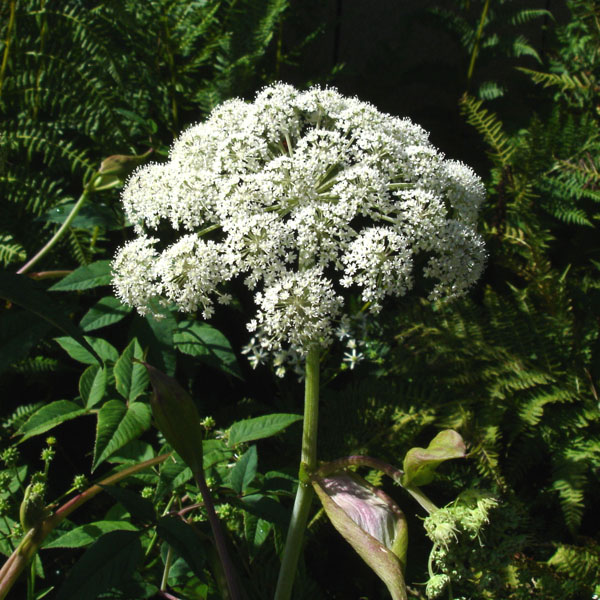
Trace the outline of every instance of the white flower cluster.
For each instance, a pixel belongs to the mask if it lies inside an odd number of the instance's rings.
[[[215,300],[227,304],[226,283],[239,276],[254,293],[258,311],[247,327],[255,336],[247,350],[254,365],[272,356],[282,372],[286,363],[303,357],[311,344],[329,345],[344,305],[343,288],[357,289],[373,313],[379,311],[386,296],[401,296],[414,288],[415,279],[429,281],[429,298],[460,297],[481,274],[485,252],[475,228],[478,208],[484,197],[484,185],[469,167],[445,158],[429,142],[427,132],[410,121],[381,113],[368,103],[342,96],[336,90],[315,88],[302,92],[282,83],[263,89],[252,103],[232,99],[214,110],[206,122],[192,126],[173,144],[168,163],[146,165],[134,172],[123,191],[124,208],[139,237],[119,250],[113,264],[116,294],[144,314],[154,301],[174,304],[183,312],[201,311],[205,318],[212,316]]]

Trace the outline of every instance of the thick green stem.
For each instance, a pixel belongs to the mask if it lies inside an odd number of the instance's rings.
[[[66,219],[54,235],[35,256],[31,259],[16,272],[21,275],[27,271],[47,254],[51,249],[63,236],[85,202],[88,196],[87,190],[82,193],[82,194]]]
[[[282,558],[282,562],[275,594],[275,600],[290,600],[298,561],[301,551],[304,533],[308,519],[312,498],[314,493],[308,477],[316,468],[319,389],[319,350],[316,346],[309,350],[306,360],[305,401],[300,472],[297,492]]]

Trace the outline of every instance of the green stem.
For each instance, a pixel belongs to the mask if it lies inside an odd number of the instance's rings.
[[[313,489],[306,477],[316,469],[319,387],[319,351],[318,347],[312,347],[308,352],[306,360],[305,401],[300,472],[298,486],[284,551],[275,594],[275,600],[290,600],[294,580],[313,495]]]
[[[166,559],[161,583],[160,588],[161,591],[165,591],[167,587],[168,577],[172,562],[173,556],[173,550],[171,546],[169,546]]]
[[[480,19],[480,20],[473,49],[471,55],[470,62],[467,75],[467,83],[470,83],[472,77],[477,56],[478,56],[479,48],[488,11],[489,10],[490,0],[486,0]]]
[[[88,197],[88,191],[84,190],[77,202],[64,222],[54,235],[35,256],[31,259],[17,271],[18,274],[22,274],[26,272],[50,251],[53,246],[60,240],[69,227]]]
[[[30,565],[29,570],[27,586],[27,600],[35,600],[35,561],[32,561]]]
[[[0,68],[0,97],[1,95],[2,89],[5,78],[6,69],[8,64],[9,52],[12,38],[12,34],[15,26],[16,0],[10,2],[10,13],[3,53],[2,62]]]

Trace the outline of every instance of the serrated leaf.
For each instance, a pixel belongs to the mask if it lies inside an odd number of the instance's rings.
[[[87,367],[82,374],[79,381],[79,388],[80,394],[87,408],[92,408],[102,401],[106,392],[108,377],[108,373],[106,367],[99,367],[96,363]]]
[[[82,318],[80,322],[80,327],[86,332],[101,328],[119,322],[131,312],[132,308],[123,304],[116,298],[112,296],[108,296],[99,300]]]
[[[98,362],[91,353],[79,343],[71,337],[59,337],[54,340],[76,361],[86,364],[95,364]],[[115,362],[118,358],[118,353],[114,347],[108,342],[100,338],[94,338],[85,336],[85,341],[103,361]]]
[[[112,497],[124,507],[132,517],[143,523],[154,523],[156,516],[153,504],[148,499],[144,498],[137,492],[123,487],[106,485],[101,485],[102,489]]]
[[[166,516],[161,518],[158,522],[157,531],[159,536],[170,545],[196,575],[202,579],[204,576],[204,570],[205,556],[198,550],[201,550],[201,540],[194,530],[192,526],[186,523],[179,518]]]
[[[107,460],[111,463],[123,464],[140,463],[155,457],[155,453],[152,445],[141,440],[133,440],[111,455]]]
[[[128,531],[113,531],[105,534],[94,543],[71,569],[63,585],[59,590],[56,600],[94,600],[100,593],[117,586],[133,574],[143,559],[143,553],[138,532]]]
[[[49,288],[50,291],[65,291],[84,290],[111,284],[111,261],[107,260],[102,260],[80,267]]]
[[[133,362],[133,359],[143,360],[143,352],[135,337],[125,349],[115,364],[114,371],[115,380],[117,391],[126,399],[130,401],[134,401],[144,392],[149,382],[149,377],[145,367],[141,364]]]
[[[32,415],[29,418],[17,432],[19,435],[23,435],[21,442],[26,440],[33,436],[42,434],[62,423],[82,415],[88,411],[72,401],[60,400],[42,407]]]
[[[256,475],[257,465],[257,453],[256,446],[251,446],[242,456],[238,461],[230,473],[230,483],[233,490],[240,494],[245,491]]]
[[[127,521],[97,521],[80,526],[43,545],[43,549],[54,548],[76,548],[86,546],[92,543],[102,535],[110,531],[122,530],[137,531],[136,527]]]
[[[59,329],[76,340],[80,344],[89,351],[94,358],[94,362],[101,363],[101,359],[97,355],[95,351],[84,338],[81,331],[76,327],[62,310],[57,306],[55,301],[37,284],[26,276],[5,272],[0,272],[0,297],[18,305]]]
[[[447,460],[464,457],[466,452],[465,444],[460,434],[452,430],[443,430],[430,443],[426,449],[418,447],[412,448],[406,454],[403,467],[404,473],[402,483],[405,487],[425,485],[433,480],[435,470],[439,464]]]
[[[222,440],[212,439],[202,441],[203,455],[203,467],[205,470],[219,463],[228,462],[233,455],[233,451],[227,447]]]
[[[175,348],[182,352],[195,357],[209,365],[242,379],[237,359],[227,338],[219,331],[208,324],[196,321],[184,320],[178,324],[178,328],[173,332],[173,339]]]
[[[299,415],[284,413],[276,413],[233,423],[230,429],[229,438],[229,446],[232,447],[240,443],[257,440],[275,435],[295,422],[302,420],[303,416]]]
[[[119,400],[110,400],[103,405],[98,413],[98,418],[92,472],[107,458],[114,452],[130,441],[137,438],[143,432],[150,427],[151,419],[151,410],[149,406],[140,402],[134,402],[127,405]]]

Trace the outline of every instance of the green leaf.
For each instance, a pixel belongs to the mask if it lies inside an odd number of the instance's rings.
[[[7,272],[0,272],[0,297],[20,306],[56,327],[74,339],[91,353],[95,362],[101,363],[101,359],[84,338],[81,332],[71,321],[50,296],[32,280],[25,276]]]
[[[169,493],[181,485],[192,479],[193,475],[192,471],[183,461],[180,456],[177,461],[169,460],[165,461],[160,467],[158,483],[156,487],[155,497],[155,501],[160,501]]]
[[[434,477],[434,472],[438,465],[446,460],[465,457],[466,448],[462,437],[456,432],[452,430],[444,430],[434,438],[426,449],[418,447],[412,448],[408,451],[404,459],[402,485],[407,487],[424,485],[432,481]]]
[[[43,545],[43,549],[54,548],[76,548],[86,546],[92,543],[102,535],[110,531],[122,530],[137,531],[137,528],[128,521],[97,521],[80,526]]]
[[[251,446],[242,456],[231,471],[230,476],[230,483],[233,490],[240,494],[245,491],[256,475],[257,467],[257,451],[256,446]]]
[[[32,437],[43,433],[68,420],[70,420],[86,413],[87,411],[77,404],[73,402],[65,400],[59,400],[42,407],[32,415],[29,418],[17,432],[19,435],[23,435],[21,442]]]
[[[185,320],[178,324],[178,329],[174,332],[173,337],[175,348],[184,353],[196,357],[202,362],[235,376],[241,379],[241,374],[236,357],[227,338],[219,331],[208,324],[196,321]]]
[[[102,489],[111,496],[125,508],[132,517],[143,523],[154,523],[156,516],[153,504],[149,500],[144,498],[137,492],[123,487],[106,485],[101,485]]]
[[[168,375],[173,376],[175,372],[176,362],[176,353],[173,347],[173,331],[177,327],[177,323],[173,315],[169,312],[163,309],[160,320],[149,314],[144,318],[137,316],[133,319],[130,336],[137,338],[142,348],[148,351],[146,361],[154,365],[159,369]],[[151,308],[155,310],[156,306]]]
[[[71,337],[59,337],[54,340],[76,361],[86,364],[96,364],[97,361],[91,353],[79,343]],[[104,361],[115,362],[118,358],[118,354],[115,348],[108,342],[100,338],[94,338],[85,336],[84,340],[91,350]]]
[[[79,381],[79,388],[80,394],[87,408],[91,408],[101,402],[105,395],[108,378],[108,373],[106,367],[99,367],[96,363],[87,367],[82,374]]]
[[[228,448],[222,440],[218,439],[209,439],[202,442],[203,454],[203,468],[206,470],[217,464],[228,462],[234,454],[232,450]]]
[[[143,394],[149,382],[149,377],[145,367],[141,364],[133,362],[133,358],[139,360],[143,360],[143,352],[135,337],[125,349],[115,364],[114,371],[116,386],[117,390],[126,400],[133,401]]]
[[[205,558],[201,550],[201,538],[197,535],[192,526],[186,523],[179,518],[166,516],[161,518],[158,522],[157,531],[159,536],[171,546],[175,551],[187,564],[192,571],[201,579],[205,578],[204,569]]]
[[[65,291],[84,290],[111,284],[111,261],[107,260],[102,260],[78,268],[51,287],[49,291]]]
[[[154,458],[156,454],[151,444],[138,439],[139,440],[133,440],[114,453],[107,459],[110,463],[125,464],[139,463]]]
[[[283,528],[287,527],[289,519],[289,513],[283,508],[281,504],[271,497],[258,493],[245,496],[241,498],[241,502],[232,500],[232,504],[239,506],[258,517],[274,523]]]
[[[153,389],[151,400],[152,412],[156,425],[164,436],[167,441],[192,470],[196,474],[202,470],[202,441],[203,432],[198,411],[190,395],[178,382],[147,363],[143,363],[148,372]]]
[[[134,402],[127,405],[119,400],[110,400],[103,405],[98,414],[96,438],[92,471],[96,469],[99,465],[114,452],[130,441],[137,438],[140,434],[150,427],[151,419],[151,410],[149,406],[140,402]]]
[[[108,296],[99,300],[83,317],[80,322],[80,327],[86,332],[101,328],[119,322],[132,311],[132,308],[123,304],[116,298],[112,296]]]
[[[131,577],[143,559],[143,553],[138,532],[130,531],[111,531],[99,538],[83,555],[71,569],[63,585],[59,590],[56,600],[94,600],[103,592],[117,586],[123,581]]]
[[[273,526],[269,521],[260,518],[245,511],[244,516],[244,533],[247,545],[248,545],[248,553],[251,561],[254,559],[260,548],[266,540]]]
[[[229,435],[229,446],[232,447],[240,443],[257,440],[275,435],[286,428],[293,423],[304,419],[301,415],[282,413],[276,413],[233,423],[231,427]]]

